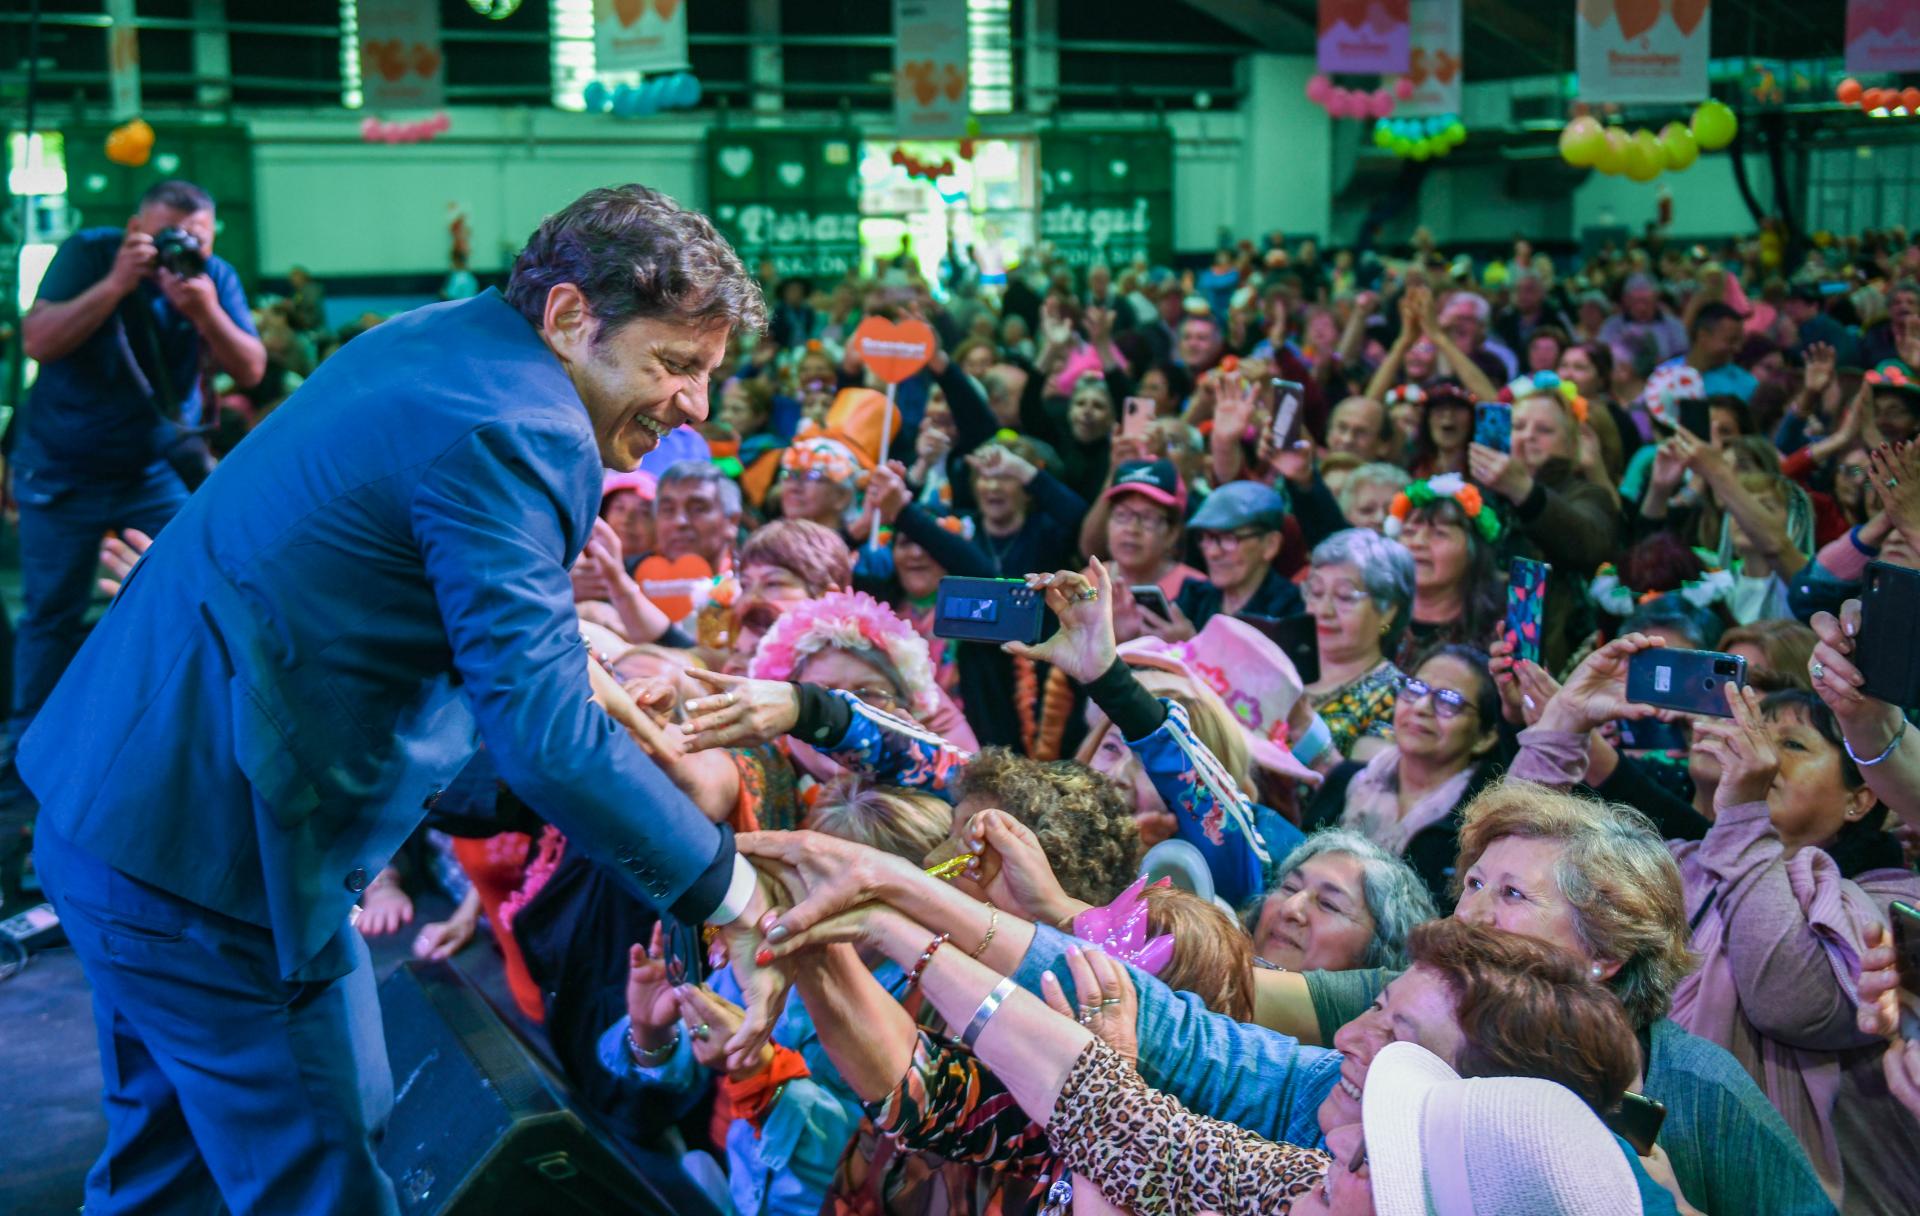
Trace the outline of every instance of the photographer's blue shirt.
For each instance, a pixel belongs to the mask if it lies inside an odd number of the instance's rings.
[[[113,315],[68,356],[41,364],[11,454],[16,467],[54,489],[80,482],[139,476],[160,458],[159,395],[170,390],[185,425],[197,425],[201,414],[199,382],[204,345],[191,321],[169,303],[156,282],[148,278],[122,301]],[[108,276],[126,234],[122,228],[83,229],[63,242],[42,280],[37,299],[50,303],[71,301]],[[207,273],[215,285],[222,308],[243,332],[255,334],[244,290],[234,269],[216,256],[208,259]],[[140,312],[152,320],[150,326],[140,325]]]

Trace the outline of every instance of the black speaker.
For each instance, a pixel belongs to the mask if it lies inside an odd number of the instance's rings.
[[[562,1083],[500,1018],[487,1001],[451,963],[410,961],[381,983],[379,994],[395,1090],[394,1109],[379,1152],[380,1163],[395,1183],[401,1212],[411,1216],[589,1216],[624,1213],[640,1216],[718,1216],[713,1206],[681,1170],[673,1151],[642,1152],[614,1141],[569,1102]]]

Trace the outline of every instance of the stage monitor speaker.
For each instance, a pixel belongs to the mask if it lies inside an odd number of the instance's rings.
[[[631,1213],[635,1216],[717,1216],[716,1210],[679,1167],[677,1155],[667,1151],[639,1154],[609,1137],[570,1104],[562,1082],[530,1051],[458,969],[446,962],[406,962],[380,985],[380,999],[395,1091],[394,1109],[378,1157],[396,1186],[401,1212],[409,1216],[590,1216]]]

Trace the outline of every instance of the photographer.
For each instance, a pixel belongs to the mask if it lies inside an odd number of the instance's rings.
[[[10,737],[17,740],[81,644],[103,534],[132,528],[153,536],[176,513],[212,463],[204,441],[193,429],[202,421],[200,378],[206,360],[244,389],[260,382],[267,360],[235,270],[212,254],[216,214],[211,196],[190,182],[171,180],[150,187],[124,231],[102,226],[77,232],[62,244],[24,321],[25,353],[40,363],[38,378],[10,438],[20,516],[24,610],[18,628]]]

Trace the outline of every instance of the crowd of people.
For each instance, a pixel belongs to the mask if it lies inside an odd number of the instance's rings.
[[[709,412],[632,473],[612,474],[572,582],[588,647],[654,727],[638,745],[788,893],[765,955],[794,985],[771,1041],[744,1063],[726,1054],[747,1002],[713,943],[692,948],[478,763],[432,801],[428,826],[362,894],[361,933],[413,932],[418,955],[449,958],[484,931],[501,954],[519,1012],[542,1029],[580,1098],[636,1145],[672,1140],[719,1207],[739,1213],[1438,1212],[1908,1213],[1920,1209],[1920,1039],[1903,1038],[1889,905],[1920,902],[1920,750],[1907,711],[1864,694],[1855,640],[1868,564],[1920,565],[1920,248],[1894,231],[1812,245],[1788,264],[1759,239],[1707,251],[1641,240],[1579,261],[1516,245],[1490,263],[1445,258],[1424,235],[1405,259],[1246,241],[1199,270],[1065,265],[1039,249],[997,283],[957,255],[933,282],[897,263],[829,285],[761,270],[769,327],[743,336],[708,388]],[[1660,646],[1739,654],[1750,676],[1717,716],[1673,714],[1628,699],[1630,656]],[[1051,631],[1037,644],[955,642],[935,630],[941,578],[1017,578],[1045,598]],[[865,316],[924,320],[936,339],[926,368],[887,393],[849,340]],[[304,288],[259,318],[272,366],[311,370]],[[1548,564],[1533,648],[1505,630],[1511,560]],[[432,883],[455,896],[452,918],[412,929],[413,896]],[[1510,405],[1510,438],[1482,432],[1477,409]],[[144,536],[111,550],[123,575]]]

